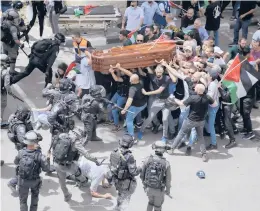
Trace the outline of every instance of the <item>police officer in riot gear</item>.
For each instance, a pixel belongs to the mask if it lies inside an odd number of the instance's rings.
[[[105,107],[104,106],[105,99],[104,98],[106,95],[106,91],[104,87],[100,85],[95,85],[90,88],[90,94],[86,95],[83,96],[81,106],[80,105],[79,110],[81,113],[81,119],[84,124],[84,128],[85,136],[87,137],[86,141],[87,142],[83,144],[86,145],[88,141],[102,141],[102,139],[98,137],[97,136],[96,132],[97,122],[97,115],[103,112],[104,112]]]
[[[38,68],[41,72],[45,73],[45,88],[49,82],[50,84],[52,80],[52,66],[54,63],[57,57],[59,52],[59,48],[62,43],[65,43],[65,36],[61,33],[59,33],[54,36],[54,40],[47,39],[41,40],[35,43],[34,44],[31,49],[31,54],[29,58],[29,63],[23,72],[19,73],[18,73],[12,77],[11,78],[11,82],[12,84],[16,83],[25,77],[26,77],[31,74],[32,71],[36,68]]]
[[[24,142],[24,137],[27,132],[34,129],[30,120],[31,114],[31,112],[27,107],[23,106],[19,106],[15,113],[10,115],[8,122],[9,122],[8,134],[8,138],[15,144],[15,148],[18,150],[20,150],[25,147]]]
[[[8,123],[3,121],[4,112],[7,105],[7,92],[10,93],[11,93],[10,80],[10,76],[8,71],[6,67],[2,64],[5,59],[6,61],[7,56],[3,54],[1,54],[1,127],[9,126],[8,125]]]
[[[162,205],[164,201],[164,195],[166,194],[170,196],[171,180],[171,171],[169,162],[163,157],[163,153],[167,150],[170,150],[171,148],[167,146],[164,142],[160,141],[156,141],[152,146],[155,151],[155,155],[152,155],[147,158],[146,159],[143,164],[142,169],[140,176],[144,186],[145,191],[147,194],[149,202],[148,201],[147,211],[162,211]]]
[[[119,148],[116,149],[111,153],[110,158],[109,171],[107,177],[110,184],[114,184],[118,193],[117,204],[115,210],[121,211],[124,207],[129,201],[136,188],[137,184],[135,177],[141,172],[141,168],[136,167],[136,162],[132,153],[130,149],[134,144],[134,140],[132,136],[126,133],[119,141]]]
[[[72,82],[70,79],[66,78],[61,78],[59,82],[59,88],[57,89],[54,88],[52,84],[48,84],[42,91],[42,93],[43,97],[47,97],[49,100],[49,104],[51,104],[53,105],[59,101],[64,99],[68,94],[75,94],[76,97],[76,95],[75,93],[71,91],[72,86]]]
[[[68,94],[64,99],[55,104],[54,105],[49,113],[40,114],[38,117],[38,120],[35,127],[36,130],[40,129],[42,125],[47,126],[51,129],[52,136],[53,135],[58,133],[67,132],[74,127],[74,121],[69,118],[69,116],[72,116],[74,112],[78,111],[78,100],[76,95],[74,94]]]
[[[19,198],[20,200],[20,211],[28,211],[28,207],[27,202],[29,191],[30,189],[31,195],[31,200],[30,211],[37,211],[38,206],[39,194],[40,188],[42,184],[42,181],[40,177],[41,170],[48,171],[50,164],[50,156],[46,157],[42,155],[41,151],[37,149],[38,135],[34,131],[30,131],[25,134],[24,140],[24,144],[28,146],[19,151],[14,161],[15,164],[19,166],[18,169]]]
[[[19,46],[23,49],[24,45],[19,39],[21,29],[22,30],[26,30],[26,28],[20,28],[19,24],[20,24],[21,20],[20,16],[18,12],[23,6],[22,1],[18,1],[13,4],[13,8],[9,9],[4,13],[3,14],[3,20],[1,26],[1,40],[3,43],[3,48],[4,54],[8,55],[10,62],[10,74],[15,74],[15,65],[18,54],[18,50]]]
[[[53,138],[52,146],[53,150],[52,155],[53,155],[54,163],[58,176],[60,185],[64,195],[65,202],[71,201],[72,194],[68,190],[66,186],[66,180],[67,174],[74,175],[77,181],[81,184],[87,183],[86,177],[82,173],[76,161],[78,160],[80,154],[87,159],[96,163],[96,165],[100,165],[97,159],[89,154],[82,144],[83,135],[83,131],[77,128],[76,128],[68,133],[62,133],[58,135]]]

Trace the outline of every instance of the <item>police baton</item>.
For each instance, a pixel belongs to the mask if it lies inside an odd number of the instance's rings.
[[[171,199],[173,199],[173,197],[169,194],[165,194]]]
[[[24,103],[25,102],[14,94],[12,93],[7,93],[10,95],[15,99],[16,99]]]
[[[22,49],[20,45],[18,45],[19,47],[28,58],[29,58],[29,56],[23,49],[23,47]]]
[[[118,105],[110,101],[107,101],[115,107],[120,108],[118,109],[123,110],[123,108],[118,106]],[[126,111],[133,114],[134,114],[134,112],[127,110]]]

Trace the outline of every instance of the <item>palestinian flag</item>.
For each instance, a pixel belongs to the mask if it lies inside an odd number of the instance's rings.
[[[135,30],[131,31],[128,35],[129,40],[130,39],[132,43],[136,43],[136,39],[138,32]]]
[[[244,58],[239,55],[237,55],[234,60],[233,62],[226,72],[222,79],[222,83],[228,88],[231,95],[231,101],[233,105],[239,98],[240,98],[244,97],[250,89],[256,82],[260,80],[260,72],[257,72],[247,59],[242,59]]]

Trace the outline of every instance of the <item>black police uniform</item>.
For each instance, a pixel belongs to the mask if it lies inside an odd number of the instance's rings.
[[[30,211],[37,211],[38,206],[39,194],[40,188],[42,184],[42,181],[40,177],[41,170],[48,172],[47,171],[49,170],[50,166],[50,159],[43,156],[39,150],[30,150],[25,148],[21,150],[20,150],[14,161],[15,165],[19,165],[21,160],[24,156],[32,157],[33,155],[35,163],[35,166],[31,172],[31,174],[30,178],[23,178],[21,173],[23,170],[20,165],[19,169],[18,178],[19,191],[20,207],[20,211],[28,211],[27,198],[28,200],[29,189],[31,192],[31,200]]]
[[[15,75],[11,78],[11,84],[17,83],[17,82],[31,74],[32,71],[36,68],[38,68],[41,72],[45,73],[45,88],[49,82],[50,84],[52,80],[52,66],[54,63],[58,55],[59,51],[59,47],[60,43],[56,40],[53,40],[53,43],[50,49],[48,49],[48,54],[47,58],[44,59],[35,53],[35,52],[32,46],[32,51],[29,59],[29,63],[25,69],[26,70],[22,72]]]

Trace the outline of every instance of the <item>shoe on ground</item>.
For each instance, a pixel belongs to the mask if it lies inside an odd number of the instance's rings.
[[[206,150],[214,150],[218,148],[217,145],[210,144],[210,145],[206,147]]]
[[[69,202],[71,200],[72,196],[72,194],[70,192],[68,195],[64,197],[64,200],[65,202]]]
[[[13,194],[17,194],[18,193],[16,189],[16,186],[10,183],[10,182],[6,185],[11,189],[12,193]]]
[[[203,153],[202,156],[202,160],[203,162],[207,162],[208,161],[208,157],[206,153]]]
[[[192,150],[190,146],[189,145],[186,149],[185,155],[188,156],[190,156],[192,152]]]
[[[120,125],[115,125],[113,129],[112,128],[112,132],[116,132],[120,131],[121,128]]]
[[[243,138],[244,139],[250,140],[254,138],[255,136],[256,135],[252,132],[250,132],[246,134]]]
[[[239,132],[237,128],[233,130],[234,132],[234,134],[238,134]]]
[[[181,144],[179,144],[178,149],[179,149],[183,148],[187,146],[185,142],[181,142]]]
[[[133,136],[134,142],[133,144],[135,145],[138,144],[138,140],[134,137]]]
[[[163,136],[161,139],[162,142],[167,143],[167,138]]]
[[[226,149],[229,149],[234,147],[238,145],[237,144],[235,140],[230,140],[229,143],[224,146]]]

